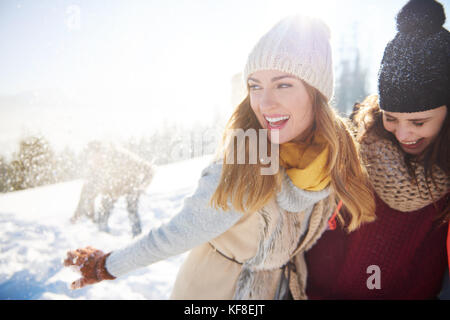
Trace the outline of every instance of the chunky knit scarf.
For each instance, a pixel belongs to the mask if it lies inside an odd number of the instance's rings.
[[[409,174],[405,163],[403,154],[393,142],[386,139],[382,139],[370,131],[365,133],[361,143],[361,153],[362,157],[365,162],[373,187],[380,198],[391,208],[404,212],[409,212],[418,210],[438,200],[450,191],[450,178],[438,167],[433,168],[434,184],[430,177],[426,182],[423,166],[419,165],[415,168],[416,182],[411,178]]]

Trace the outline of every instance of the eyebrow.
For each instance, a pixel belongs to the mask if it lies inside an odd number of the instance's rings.
[[[421,121],[425,121],[430,119],[433,117],[426,117],[428,118],[423,118],[411,119],[407,119],[407,121],[414,122]],[[386,117],[391,117],[389,118],[397,119],[397,118],[391,115],[385,113]]]
[[[288,75],[285,75],[281,76],[275,77],[271,79],[271,82],[273,82],[286,78],[298,79],[294,76]],[[250,80],[255,82],[257,83],[260,83],[260,81],[254,78],[249,77],[248,80],[249,82]]]

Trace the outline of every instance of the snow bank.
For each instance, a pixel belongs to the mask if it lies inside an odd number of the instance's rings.
[[[111,234],[99,232],[93,223],[85,219],[73,225],[68,221],[75,210],[82,187],[82,180],[9,193],[0,195],[0,299],[148,299],[168,299],[178,270],[187,253],[173,257],[136,271],[113,281],[107,281],[75,291],[70,290],[69,285],[79,276],[69,269],[62,266],[67,250],[74,249],[90,245],[107,252],[124,245],[132,240],[126,209],[125,201],[119,200],[110,217]],[[139,209],[144,233],[168,220],[181,209],[184,198],[194,191],[202,170],[212,158],[208,156],[159,167],[153,181],[139,202]]]

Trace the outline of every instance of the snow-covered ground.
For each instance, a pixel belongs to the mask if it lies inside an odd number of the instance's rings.
[[[99,232],[93,223],[85,219],[73,225],[69,220],[77,205],[82,185],[82,180],[68,182],[0,195],[0,299],[161,299],[168,299],[178,270],[187,253],[170,258],[131,273],[113,281],[107,281],[75,291],[70,290],[69,284],[80,276],[68,268],[63,268],[62,263],[68,250],[90,245],[106,252],[116,249],[132,241],[125,203],[121,198],[116,205],[109,221],[111,234]],[[182,208],[184,198],[195,190],[202,169],[206,167],[211,158],[208,156],[159,167],[153,181],[139,202],[139,209],[144,234],[168,220]]]

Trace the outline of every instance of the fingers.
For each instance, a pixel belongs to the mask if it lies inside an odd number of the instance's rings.
[[[80,289],[81,287],[81,279],[79,279],[73,282],[72,283],[70,287],[73,290]]]
[[[100,250],[98,250],[90,246],[85,247],[87,248],[82,248],[67,252],[67,257],[64,261],[64,266],[70,266],[75,265],[79,266],[84,263],[85,260],[89,257],[96,257],[101,255],[104,253]]]
[[[75,255],[72,251],[68,251],[67,253],[67,257],[64,261],[64,266],[71,266],[76,264],[76,261],[77,255]]]
[[[88,285],[90,285],[99,282],[98,280],[90,279],[83,277],[79,279],[71,283],[71,289],[74,290],[80,289]]]
[[[76,281],[72,282],[70,286],[72,290],[81,289],[87,285],[92,284],[98,282],[95,276],[91,273],[95,271],[95,265],[98,257],[100,257],[103,255],[102,251],[96,249],[90,246],[72,251],[67,251],[67,256],[64,262],[64,267],[74,267],[78,269],[77,271],[81,273],[82,277]]]
[[[87,254],[85,249],[77,249],[74,251],[68,251],[67,253],[67,257],[64,261],[64,266],[68,267],[69,266],[79,266],[84,263],[85,259],[86,261]]]
[[[87,285],[85,278],[81,278],[77,280],[73,282],[72,281],[71,288],[73,290],[75,290],[83,288],[86,284]]]

